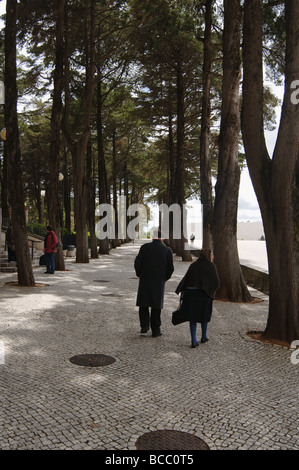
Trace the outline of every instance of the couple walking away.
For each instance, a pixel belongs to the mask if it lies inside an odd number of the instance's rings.
[[[161,336],[161,311],[163,307],[165,285],[166,281],[170,279],[174,270],[172,250],[163,244],[163,239],[158,231],[158,237],[153,239],[152,243],[146,243],[142,245],[136,258],[134,264],[136,274],[139,278],[139,282],[136,305],[139,307],[139,316],[141,332],[146,334],[150,327],[152,331],[152,337],[156,337]],[[199,345],[197,338],[197,323],[201,323],[202,333],[201,342],[205,342],[208,340],[207,333],[207,327],[212,315],[212,306],[216,291],[219,286],[219,278],[217,272],[216,267],[213,263],[213,256],[211,250],[200,250],[198,259],[190,265],[185,275],[179,284],[175,292],[181,295],[181,304],[180,309],[184,315],[184,319],[190,323],[191,347],[194,348]]]

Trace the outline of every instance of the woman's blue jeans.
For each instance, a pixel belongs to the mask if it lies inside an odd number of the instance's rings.
[[[190,330],[192,343],[196,343],[197,341],[196,333],[197,331],[197,323],[195,322],[190,322]],[[202,340],[204,338],[207,338],[207,332],[208,322],[204,322],[206,323],[201,323],[202,336]]]
[[[47,272],[53,274],[54,274],[55,270],[55,252],[50,252],[52,253],[45,253],[46,260]]]

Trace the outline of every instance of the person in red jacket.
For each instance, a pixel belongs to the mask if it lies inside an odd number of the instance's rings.
[[[44,273],[54,274],[55,270],[55,260],[56,246],[58,242],[57,236],[56,235],[52,229],[52,227],[48,225],[46,228],[47,232],[44,242],[44,254],[45,252],[47,271]]]

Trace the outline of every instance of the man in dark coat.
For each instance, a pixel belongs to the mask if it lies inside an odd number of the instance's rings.
[[[152,336],[157,337],[162,334],[160,329],[161,323],[161,310],[163,307],[165,283],[171,276],[174,270],[173,261],[173,256],[171,250],[163,244],[163,240],[159,231],[158,238],[154,239],[151,243],[146,243],[142,245],[136,258],[134,264],[136,274],[139,279],[139,284],[136,304],[139,308],[139,316],[141,329],[141,333],[146,333],[151,325]],[[151,315],[148,313],[151,306]]]

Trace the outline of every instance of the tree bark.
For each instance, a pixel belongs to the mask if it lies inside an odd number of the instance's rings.
[[[87,144],[89,137],[89,133],[87,130],[78,143],[71,147],[74,181],[74,209],[75,219],[76,241],[76,263],[89,263],[88,244],[87,206],[87,193],[86,188],[85,165],[85,155]]]
[[[200,172],[201,194],[201,199],[203,210],[203,236],[202,247],[212,249],[213,244],[212,239],[213,204],[212,195],[211,166],[209,145],[210,147],[210,99],[211,77],[211,36],[212,14],[212,6],[213,0],[206,0],[205,5],[206,10],[205,15],[204,51],[203,74],[202,108],[200,143]]]
[[[129,184],[128,180],[127,159],[127,153],[125,153],[123,161],[123,176],[124,186],[125,206],[125,237],[124,242],[127,243],[130,241],[127,230],[128,225],[130,220],[130,216],[128,216],[129,198]]]
[[[2,166],[1,185],[1,198],[2,216],[2,220],[6,223],[3,225],[7,224],[9,217],[8,195],[8,174],[7,151],[7,147],[4,142],[2,147],[3,151],[3,162]]]
[[[59,184],[58,176],[59,172],[60,140],[62,102],[61,98],[63,87],[63,60],[64,62],[63,47],[64,13],[65,0],[57,0],[56,5],[57,12],[56,25],[55,67],[54,76],[53,105],[52,104],[51,127],[49,166],[49,224],[51,225],[59,240],[61,240],[60,223]],[[55,269],[58,271],[65,271],[65,264],[63,254],[63,247],[59,247],[55,256]],[[62,218],[63,216],[63,201],[62,199]]]
[[[103,139],[102,116],[102,101],[101,82],[101,78],[99,75],[98,79],[97,92],[97,129],[98,151],[98,170],[99,192],[99,204],[107,204],[107,195],[106,172],[105,159]],[[109,241],[108,236],[100,240],[100,246],[99,250],[100,254],[109,254]],[[105,214],[101,217],[101,218],[105,218]]]
[[[176,250],[176,254],[182,257],[182,261],[192,261],[192,256],[190,250],[184,248],[187,241],[184,234],[185,213],[184,208],[185,199],[184,180],[184,150],[185,128],[185,114],[184,105],[185,91],[182,64],[182,59],[179,51],[177,65],[177,150],[175,174],[176,197],[176,201],[181,210],[181,239],[175,242]]]
[[[296,216],[298,210],[296,192],[296,162],[298,162],[299,142],[299,104],[293,104],[291,97],[292,90],[291,85],[299,76],[299,1],[289,0],[285,2],[286,50],[285,69],[285,87],[280,124],[276,144],[272,158],[269,156],[265,141],[263,118],[263,67],[262,46],[263,4],[262,0],[246,0],[244,12],[244,33],[243,60],[244,66],[242,124],[243,138],[247,162],[250,174],[260,207],[265,231],[269,270],[269,312],[267,325],[263,334],[265,338],[290,342],[299,338],[298,304],[298,235],[295,230]]]
[[[115,248],[120,245],[119,239],[118,218],[118,214],[117,193],[117,164],[116,143],[116,132],[114,128],[112,138],[112,172],[113,194],[113,202],[114,214],[115,220],[114,218],[115,228],[115,238],[116,239],[112,240],[112,244],[113,248]]]
[[[88,202],[87,206],[88,218],[88,223],[90,235],[90,243],[91,259],[97,259],[98,257],[97,244],[97,240],[95,230],[95,185],[93,171],[93,161],[92,148],[90,140],[87,147],[86,170],[87,180],[89,183],[87,190],[87,198]]]
[[[240,0],[224,0],[223,64],[222,104],[221,111],[221,118],[217,183],[215,188],[216,194],[214,209],[213,236],[215,261],[220,279],[220,287],[217,292],[217,298],[224,298],[234,302],[247,302],[252,300],[244,280],[239,260],[237,241],[237,218],[240,171],[238,161],[238,142],[240,131],[239,92],[240,80],[240,31],[241,23]]]
[[[76,263],[89,263],[88,244],[87,209],[86,184],[85,161],[86,151],[90,135],[90,122],[94,91],[95,53],[95,0],[90,0],[89,4],[90,8],[89,21],[89,36],[86,40],[86,96],[83,104],[84,108],[84,115],[82,121],[84,126],[81,133],[81,137],[76,141],[71,138],[68,126],[70,96],[69,87],[69,73],[67,51],[67,45],[65,48],[65,110],[63,121],[63,129],[65,138],[72,155],[73,169],[74,205],[74,211],[76,230]]]
[[[171,98],[172,96],[172,87],[171,82],[169,82],[168,89],[168,101],[169,105],[168,110],[168,143],[169,165],[169,170],[168,187],[166,204],[170,207],[176,201],[175,180],[175,157],[174,146],[173,125],[172,102]],[[174,220],[172,211],[169,214],[169,237],[168,242],[171,249],[176,253],[176,241],[173,237],[173,226]]]
[[[69,232],[71,232],[71,199],[70,195],[71,189],[71,179],[69,170],[68,159],[68,151],[66,147],[67,146],[64,146],[63,153],[63,159],[64,189],[63,193],[64,205],[65,216],[64,225],[65,229]]]
[[[17,4],[16,0],[7,0],[6,7],[5,48],[5,113],[6,135],[6,146],[8,161],[8,174],[10,203],[12,212],[12,219],[18,274],[18,285],[32,287],[35,285],[29,249],[26,226],[21,161],[21,157],[18,122],[17,111],[17,85],[16,80],[17,76],[16,61],[16,14]]]

